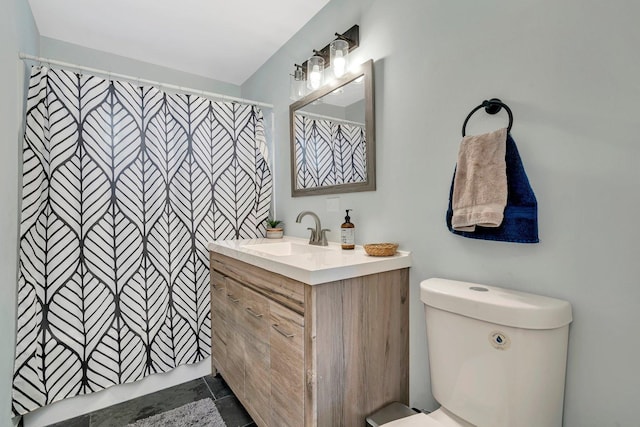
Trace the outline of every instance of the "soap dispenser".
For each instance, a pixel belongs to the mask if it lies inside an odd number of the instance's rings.
[[[341,226],[341,245],[342,249],[349,250],[353,250],[355,247],[355,225],[350,222],[350,218],[349,213],[352,209],[347,209],[346,211],[345,222]]]

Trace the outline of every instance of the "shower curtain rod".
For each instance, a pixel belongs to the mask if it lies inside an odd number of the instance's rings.
[[[273,104],[269,104],[237,97],[189,88],[185,87],[136,77],[112,72],[108,71],[50,59],[31,55],[20,52],[18,57],[25,61],[30,60],[51,65],[55,65],[73,70],[84,71],[95,74],[107,75],[110,78],[117,78],[159,87],[202,96],[263,107],[273,109]]]

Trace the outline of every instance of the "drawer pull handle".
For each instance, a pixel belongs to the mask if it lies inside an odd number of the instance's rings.
[[[233,303],[237,303],[241,300],[235,298],[232,294],[227,294],[227,296]]]
[[[292,338],[296,335],[293,334],[290,334],[286,332],[279,328],[277,324],[273,324],[272,326],[276,331],[282,335],[287,338]]]
[[[251,308],[247,307],[246,310],[249,314],[256,318],[262,318],[263,316],[263,314],[261,314],[254,312]]]

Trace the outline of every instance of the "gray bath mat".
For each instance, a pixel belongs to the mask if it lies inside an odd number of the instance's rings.
[[[226,426],[212,399],[207,398],[195,402],[189,403],[175,409],[140,420],[128,425],[127,427],[224,427]]]

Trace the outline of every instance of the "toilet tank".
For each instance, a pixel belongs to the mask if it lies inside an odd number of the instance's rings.
[[[481,427],[562,427],[562,419],[569,325],[572,320],[571,307],[567,301],[490,286],[435,278],[421,282],[421,299],[425,305],[431,386],[434,397],[445,409],[469,423]]]

